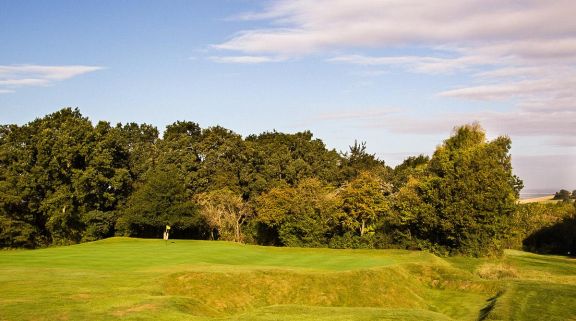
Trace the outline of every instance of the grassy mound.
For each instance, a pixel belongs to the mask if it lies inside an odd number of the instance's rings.
[[[441,258],[422,252],[391,250],[340,250],[260,247],[221,242],[193,241],[175,241],[168,243],[158,240],[114,238],[106,240],[73,246],[27,251],[0,251],[0,320],[238,320],[475,320],[479,318],[507,320],[575,320],[576,292],[576,261],[561,257],[535,255],[511,250],[501,259]]]

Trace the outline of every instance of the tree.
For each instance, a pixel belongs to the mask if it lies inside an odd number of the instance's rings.
[[[138,181],[151,167],[155,166],[155,161],[158,156],[157,146],[159,133],[157,128],[151,125],[145,124],[128,123],[124,125],[118,123],[114,129],[120,137],[122,148],[128,153],[129,163],[129,170],[133,181]]]
[[[343,157],[340,168],[341,176],[341,182],[346,182],[351,180],[360,174],[361,172],[366,171],[379,172],[380,176],[388,175],[390,171],[390,167],[386,166],[384,161],[378,159],[374,154],[370,154],[367,152],[366,143],[364,142],[359,143],[355,140],[354,145],[349,146],[349,152],[342,154]]]
[[[7,247],[34,247],[49,243],[45,229],[45,217],[36,210],[38,203],[41,199],[41,193],[35,186],[29,172],[35,157],[35,151],[31,141],[31,134],[29,128],[15,125],[1,125],[0,130],[0,248]]]
[[[207,129],[202,130],[201,138],[195,146],[195,150],[197,154],[200,164],[193,184],[195,193],[200,193],[212,190],[227,188],[235,192],[241,193],[244,182],[242,182],[242,168],[246,162],[245,147],[241,136],[232,131],[219,126],[215,126]]]
[[[14,125],[4,129],[2,136],[2,174],[5,178],[5,183],[1,185],[4,211],[10,224],[4,226],[20,226],[27,235],[19,235],[18,240],[28,239],[29,246],[45,245],[51,243],[65,244],[80,241],[84,228],[81,221],[82,209],[73,183],[86,169],[95,138],[93,126],[88,119],[83,117],[77,109],[66,108],[19,127]]]
[[[187,191],[182,177],[178,172],[176,167],[172,165],[165,165],[161,167],[150,169],[145,178],[130,196],[117,221],[116,228],[120,233],[127,236],[150,237],[161,238],[166,224],[172,227],[171,231],[175,236],[196,237],[201,237],[201,230],[204,224],[196,206],[191,200],[191,196]]]
[[[402,163],[398,165],[393,169],[392,178],[392,182],[394,191],[397,191],[404,186],[408,182],[410,178],[414,178],[419,179],[425,176],[427,168],[430,158],[422,154],[417,156],[411,156],[405,159]]]
[[[407,183],[402,186],[397,192],[392,195],[391,204],[392,212],[390,221],[391,229],[393,236],[393,242],[406,248],[420,248],[434,251],[441,255],[441,253],[432,241],[435,241],[436,228],[439,224],[439,219],[432,204],[427,203],[423,200],[421,187],[423,186],[422,180],[427,178],[423,177],[417,178],[413,177],[409,177]]]
[[[511,219],[509,226],[510,226],[507,237],[507,248],[522,249],[522,242],[532,234],[538,233],[538,231],[559,223],[564,219],[576,214],[576,210],[575,205],[564,202],[553,202],[549,203],[537,202],[531,203],[519,204]],[[564,236],[558,235],[560,238]]]
[[[204,218],[211,229],[211,239],[220,239],[229,241],[242,242],[243,240],[242,227],[250,216],[250,209],[240,196],[236,194],[227,188],[215,190],[197,195],[196,199],[201,208],[201,214]],[[216,230],[218,237],[215,237],[213,231]]]
[[[386,196],[390,194],[392,189],[391,185],[386,183],[372,172],[363,171],[354,179],[345,185],[341,190],[339,194],[343,202],[342,208],[344,213],[341,224],[347,228],[358,231],[360,236],[364,235],[368,226],[372,227],[378,218],[386,213],[389,209],[389,205]]]
[[[284,184],[295,186],[303,179],[315,177],[322,181],[330,183],[338,183],[338,168],[341,158],[335,150],[328,150],[322,141],[318,139],[314,139],[312,133],[308,131],[291,134],[275,132],[266,132],[259,135],[251,135],[246,138],[248,157],[247,167],[244,174],[248,183],[248,190],[251,195],[256,195]]]
[[[507,137],[499,137],[491,141],[487,141],[483,130],[477,123],[456,128],[453,135],[437,148],[429,164],[429,174],[419,185],[417,189],[423,202],[432,206],[434,216],[438,219],[429,221],[433,225],[426,228],[434,232],[426,236],[432,243],[444,246],[452,252],[474,255],[478,256],[501,251],[502,241],[506,235],[508,218],[514,213],[522,181],[512,173],[510,150],[511,140]]]
[[[556,200],[569,201],[571,197],[571,194],[568,190],[562,189],[558,192],[556,192],[553,199]]]
[[[200,126],[196,123],[189,121],[179,121],[167,126],[163,136],[164,140],[180,139],[182,136],[187,137],[199,138],[201,134],[201,130]]]
[[[315,247],[327,246],[334,232],[338,219],[341,215],[341,201],[334,188],[324,184],[316,178],[305,178],[297,186],[291,187],[286,185],[273,188],[256,199],[256,221],[266,227],[264,231],[277,236],[278,240],[274,243],[288,246]]]

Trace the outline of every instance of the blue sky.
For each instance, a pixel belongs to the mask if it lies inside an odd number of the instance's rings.
[[[486,128],[489,137],[508,135],[513,139],[513,165],[528,189],[576,189],[576,48],[576,24],[572,16],[576,3],[566,0],[548,2],[531,0],[449,0],[438,2],[419,0],[380,0],[160,1],[0,1],[0,122],[23,124],[66,106],[77,107],[93,121],[152,123],[160,128],[177,120],[192,120],[204,127],[220,124],[243,135],[272,130],[295,132],[309,129],[329,147],[345,151],[355,140],[367,142],[368,149],[393,166],[409,155],[430,154],[456,125],[478,121]]]

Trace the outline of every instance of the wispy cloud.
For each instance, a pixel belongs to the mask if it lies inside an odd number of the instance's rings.
[[[0,65],[0,93],[12,93],[18,88],[22,87],[41,86],[47,86],[59,81],[66,80],[84,74],[103,69],[102,67],[77,65],[61,66],[26,65]]]
[[[342,111],[326,113],[322,113],[318,115],[315,119],[320,120],[350,120],[355,119],[364,120],[368,120],[396,113],[398,112],[398,109],[390,108],[385,108],[383,109],[366,110],[356,111]]]
[[[279,27],[264,29],[243,31],[228,41],[217,45],[219,48],[247,52],[268,52],[290,54],[301,54],[322,50],[328,48],[390,46],[414,43],[425,44],[471,44],[479,42],[499,42],[506,43],[512,40],[534,39],[555,39],[572,33],[576,26],[572,13],[576,10],[576,2],[569,0],[559,0],[552,2],[532,0],[521,1],[507,0],[445,0],[440,3],[424,0],[392,0],[388,1],[366,0],[284,0],[272,2],[263,12],[246,14],[243,19],[271,20]],[[565,47],[570,47],[570,40]]]
[[[443,113],[422,117],[418,114],[396,110],[383,110],[379,111],[367,110],[353,110],[326,114],[319,114],[315,119],[319,121],[326,121],[337,120],[353,122],[363,127],[384,129],[394,133],[413,134],[448,134],[454,126],[478,121],[491,132],[516,136],[525,136],[529,137],[540,136],[554,136],[555,145],[561,144],[565,146],[573,145],[569,142],[576,136],[576,126],[573,125],[576,118],[576,110],[571,110],[560,112],[545,113],[517,110],[497,112],[493,111]]]
[[[338,62],[368,66],[399,66],[408,69],[410,72],[432,74],[447,73],[466,70],[476,66],[487,65],[494,65],[504,62],[496,62],[488,57],[478,56],[466,56],[454,58],[444,58],[425,56],[384,56],[378,57],[358,55],[347,55],[343,56],[339,56],[328,59],[329,62]]]
[[[479,120],[487,127],[504,128],[506,133],[529,136],[536,135],[576,136],[576,45],[576,20],[572,17],[576,9],[576,2],[572,0],[543,1],[535,0],[446,0],[441,2],[424,0],[279,0],[270,2],[262,11],[239,16],[245,20],[265,20],[270,22],[270,28],[240,31],[229,40],[213,46],[219,49],[251,55],[300,56],[319,52],[329,55],[328,62],[363,66],[363,74],[376,75],[398,68],[409,72],[430,74],[461,73],[466,76],[458,86],[439,92],[437,96],[460,99],[509,102],[516,107],[502,112],[475,112],[445,115],[424,119],[416,115],[374,115],[366,121],[373,126],[382,126],[394,131],[407,132],[419,132],[444,131],[457,123]],[[350,51],[360,54],[364,48],[377,52],[417,52],[423,55],[383,55],[345,54]],[[344,114],[343,118],[358,119],[354,113]]]
[[[248,64],[259,64],[264,63],[279,62],[284,61],[287,59],[279,57],[257,56],[212,56],[208,58],[208,59],[214,62],[219,63],[225,63]]]

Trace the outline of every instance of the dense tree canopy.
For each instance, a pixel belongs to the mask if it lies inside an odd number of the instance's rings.
[[[483,131],[477,123],[456,128],[453,135],[441,144],[430,158],[423,155],[408,158],[393,169],[367,151],[366,144],[355,142],[345,154],[329,149],[308,131],[293,134],[270,132],[243,137],[221,126],[203,128],[191,121],[179,121],[167,126],[161,139],[158,129],[150,125],[133,123],[112,125],[101,121],[94,125],[76,109],[66,108],[21,126],[0,125],[0,247],[34,247],[94,240],[115,235],[161,238],[165,225],[171,225],[173,237],[226,240],[290,246],[371,247],[390,247],[427,249],[442,253],[481,255],[496,253],[504,246],[519,246],[522,235],[534,233],[534,229],[511,229],[520,215],[516,205],[522,183],[512,172],[509,152],[511,144],[509,137],[500,137],[488,142]]]
[[[446,140],[435,152],[430,162],[429,174],[418,188],[424,202],[434,208],[430,214],[437,218],[433,228],[434,232],[430,236],[433,243],[445,246],[449,249],[479,255],[492,250],[501,249],[500,241],[506,234],[506,220],[514,213],[522,182],[513,175],[509,151],[511,144],[509,137],[499,137],[491,141],[486,141],[484,132],[477,123],[457,128],[453,136]]]
[[[261,225],[258,238],[270,242],[290,246],[299,246],[310,247],[327,246],[336,226],[338,219],[341,215],[341,200],[337,197],[335,189],[315,178],[308,178],[300,181],[296,187],[287,185],[275,187],[259,196],[256,201],[256,223]]]

